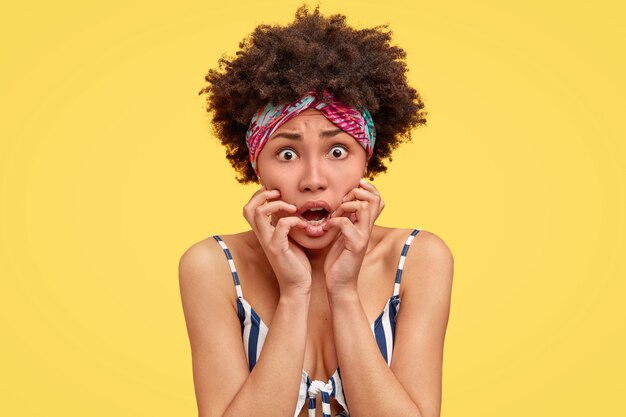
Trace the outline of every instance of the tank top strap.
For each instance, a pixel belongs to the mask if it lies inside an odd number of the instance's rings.
[[[228,261],[233,279],[235,285],[236,291],[238,298],[242,298],[243,296],[238,276],[231,253],[224,241],[217,235],[211,236],[217,241],[223,250]]]
[[[399,295],[400,289],[400,285],[402,274],[407,252],[414,238],[422,229],[414,229],[407,239],[403,247],[400,258],[397,270],[395,280],[394,291],[393,296]]]

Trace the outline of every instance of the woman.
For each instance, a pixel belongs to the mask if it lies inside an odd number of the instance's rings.
[[[301,6],[293,23],[285,27],[260,25],[242,44],[235,60],[221,59],[221,71],[211,69],[207,75],[208,110],[213,113],[213,124],[242,183],[257,182],[261,185],[242,210],[252,230],[232,235],[216,235],[195,244],[181,257],[179,272],[182,300],[192,352],[195,391],[200,416],[440,416],[441,382],[444,339],[449,313],[454,259],[442,239],[424,230],[380,227],[374,223],[385,205],[376,187],[363,179],[387,170],[383,162],[411,129],[425,123],[423,104],[417,92],[406,84],[404,50],[389,45],[390,35],[384,26],[358,31],[346,25],[344,15],[324,17]]]

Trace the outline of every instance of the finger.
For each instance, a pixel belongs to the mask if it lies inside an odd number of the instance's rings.
[[[276,225],[274,233],[272,237],[272,241],[275,246],[285,249],[289,246],[287,237],[291,229],[295,227],[300,228],[307,228],[307,223],[299,217],[294,216],[280,218]]]
[[[380,195],[380,194],[374,185],[368,182],[363,179],[361,179],[360,182],[360,186],[366,190],[367,190],[375,194],[376,195]]]
[[[273,190],[268,190],[266,186],[264,185],[263,185],[256,191],[252,194],[251,198],[252,198],[266,191],[275,191]]]
[[[297,211],[297,207],[281,200],[277,201],[272,201],[257,207],[255,210],[255,223],[258,230],[265,238],[269,239],[274,231],[274,227],[268,217],[281,211],[291,214]]]
[[[277,201],[272,201],[257,207],[255,211],[256,216],[260,216],[267,217],[280,211],[285,211],[289,213],[292,213],[297,210],[296,206],[292,204],[286,202],[282,200],[275,200]]]
[[[360,200],[364,200],[373,202],[377,202],[381,199],[379,194],[375,194],[367,190],[359,188],[355,188],[346,194],[343,201]]]
[[[379,192],[374,185],[368,182],[361,178],[360,182],[360,186],[364,189],[371,192],[375,195],[379,197],[380,201],[378,215],[384,209],[385,205],[385,204],[381,197]]]
[[[254,228],[254,213],[257,207],[280,196],[280,192],[277,190],[259,190],[254,193],[248,202],[243,208],[243,214],[246,219]]]
[[[337,217],[344,216],[345,213],[353,213],[357,211],[359,209],[360,203],[359,201],[350,201],[341,204],[330,216],[332,218]]]
[[[369,221],[372,217],[371,208],[371,204],[367,202],[361,201],[359,209],[353,214],[356,216],[356,221],[355,223],[364,235],[369,235],[370,230],[373,223]]]
[[[372,192],[361,189],[355,188],[348,193],[344,198],[344,201],[356,200],[354,201],[362,200],[370,202],[371,206],[371,217],[375,220],[380,214],[384,208],[385,205],[379,194],[373,194]]]
[[[372,215],[370,211],[370,203],[363,201],[350,201],[341,205],[336,211],[331,214],[331,219],[343,216],[347,213],[349,219],[356,224],[359,229],[363,232],[369,229]]]
[[[367,240],[362,236],[364,236],[348,218],[344,217],[336,217],[329,220],[322,226],[324,230],[328,230],[332,228],[336,228],[340,230],[341,234],[345,240],[345,245],[346,249],[354,253],[357,253],[363,250],[367,244]]]
[[[384,206],[384,204],[380,198],[380,196],[373,195],[373,194],[367,191],[359,189],[353,189],[343,200],[347,202],[354,201],[366,201],[370,203],[371,213],[376,218]],[[344,202],[342,205],[347,203]]]
[[[379,193],[378,190],[372,183],[365,181],[362,177],[359,181],[359,186],[368,191],[372,192],[373,194],[380,195],[380,191]]]

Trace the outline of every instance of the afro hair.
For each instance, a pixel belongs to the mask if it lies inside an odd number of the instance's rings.
[[[268,102],[281,103],[294,101],[309,91],[329,91],[340,101],[351,106],[367,108],[373,117],[377,134],[374,153],[368,162],[367,172],[370,179],[387,169],[383,162],[386,157],[391,162],[391,153],[402,142],[411,140],[411,130],[426,123],[424,105],[418,92],[406,83],[406,51],[390,44],[392,34],[387,25],[358,30],[346,25],[346,16],[339,14],[326,17],[321,15],[318,5],[312,13],[305,4],[297,9],[294,21],[286,26],[259,25],[241,41],[235,57],[223,56],[219,61],[219,68],[209,70],[205,77],[208,86],[201,89],[198,94],[206,94],[206,109],[212,116],[213,132],[225,147],[227,159],[240,176],[236,179],[241,183],[259,182],[250,163],[245,138],[249,123],[254,113]]]

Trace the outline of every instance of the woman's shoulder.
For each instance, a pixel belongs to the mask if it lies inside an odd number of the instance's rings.
[[[186,249],[180,258],[179,265],[179,277],[181,284],[194,285],[220,284],[219,286],[227,289],[229,283],[222,279],[223,276],[230,275],[231,271],[225,249],[229,249],[230,254],[231,249],[236,252],[241,253],[244,248],[252,245],[250,233],[254,233],[250,231],[234,234],[212,235],[194,243]]]
[[[439,243],[444,243],[442,238],[433,232],[416,227],[411,228],[391,227],[385,227],[376,225],[373,236],[378,236],[379,241],[390,240],[398,240],[398,239],[406,241],[412,235],[414,235],[412,241],[416,241],[426,242],[431,245]]]
[[[398,245],[403,245],[416,229],[420,233],[424,232],[420,229],[414,228],[386,227],[376,225],[372,231],[372,240],[377,246],[379,245],[392,248]]]
[[[408,253],[412,253],[412,258],[428,256],[442,257],[447,255],[451,256],[451,252],[448,246],[442,238],[434,232],[416,227],[412,228],[408,228],[386,227],[376,226],[376,235],[377,246],[379,245],[390,253],[401,252],[406,244],[409,243],[413,249]]]
[[[203,258],[214,257],[224,257],[224,249],[231,249],[239,248],[241,251],[255,246],[256,238],[252,230],[242,232],[230,234],[213,234],[203,239],[192,244],[185,252],[182,256],[197,257]]]
[[[406,255],[402,261],[404,272],[419,278],[420,279],[403,279],[403,291],[410,287],[423,287],[445,290],[451,286],[454,264],[452,252],[446,242],[437,233],[419,228],[385,228],[381,231],[389,242],[386,246],[388,257],[395,262],[400,254]],[[410,250],[405,250],[406,243],[410,243]]]

